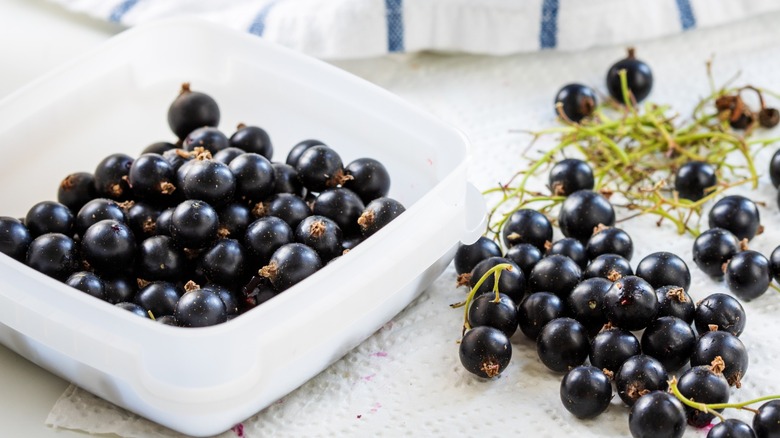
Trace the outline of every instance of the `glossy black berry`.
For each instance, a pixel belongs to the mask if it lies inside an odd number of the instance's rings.
[[[575,286],[569,295],[566,300],[566,307],[570,315],[581,323],[586,329],[589,335],[595,336],[608,321],[604,315],[602,309],[604,296],[611,286],[612,282],[603,278],[598,277],[584,280]]]
[[[526,288],[526,279],[521,269],[509,260],[501,257],[490,257],[478,263],[470,273],[469,282],[469,287],[473,289],[487,271],[500,264],[508,263],[512,268],[502,270],[499,276],[498,287],[499,292],[505,294],[517,304],[523,299]],[[492,274],[486,278],[477,291],[477,294],[489,294],[494,291],[495,281],[495,274]]]
[[[612,280],[613,281],[619,278],[627,276],[634,275],[633,271],[628,260],[621,256],[616,254],[601,254],[591,261],[585,268],[583,272],[583,278],[590,278],[599,277]]]
[[[468,322],[471,327],[484,326],[488,326],[496,328],[500,330],[509,338],[514,334],[518,326],[518,322],[516,306],[515,302],[508,296],[502,293],[499,294],[499,301],[495,302],[495,294],[486,293],[475,297],[471,303],[467,315]]]
[[[65,282],[67,285],[72,287],[96,298],[103,300],[106,298],[105,285],[101,278],[96,275],[95,273],[87,271],[79,271],[81,272],[76,272],[70,275]]]
[[[245,276],[247,265],[247,253],[243,246],[236,239],[220,239],[200,254],[200,263],[205,276],[209,282],[228,287],[233,287],[238,285],[245,280]]]
[[[566,309],[564,303],[559,296],[548,292],[537,292],[528,295],[517,305],[518,325],[523,334],[530,339],[535,341],[544,326],[551,321],[566,315]]]
[[[487,378],[494,378],[502,372],[510,362],[512,354],[512,347],[506,335],[498,329],[487,326],[480,326],[471,329],[464,334],[459,347],[459,355],[461,363],[466,370],[480,377]]]
[[[681,287],[688,291],[691,280],[691,275],[687,265],[680,257],[672,253],[662,251],[649,254],[640,261],[635,270],[636,276],[640,277],[649,283],[654,288],[673,285]]]
[[[702,161],[690,161],[682,165],[677,171],[675,177],[675,188],[680,198],[697,201],[704,197],[708,193],[707,189],[713,188],[717,183],[716,169],[713,165]]]
[[[722,228],[711,228],[700,234],[694,241],[692,253],[694,263],[707,275],[714,278],[721,278],[724,273],[724,265],[736,254],[741,250],[739,241],[734,234],[727,230]]]
[[[653,74],[648,64],[636,58],[632,48],[628,50],[627,57],[613,64],[608,71],[606,77],[606,82],[609,93],[616,101],[622,104],[625,100],[624,96],[619,71],[625,70],[628,90],[636,102],[640,102],[648,96],[653,86]]]
[[[125,154],[118,153],[107,156],[97,166],[93,174],[95,187],[98,196],[122,201],[130,198],[132,193],[128,181],[128,174],[133,162],[133,158]]]
[[[152,204],[140,201],[134,201],[126,210],[126,222],[130,227],[138,242],[142,241],[157,234],[156,229],[156,220],[161,211]]]
[[[579,282],[582,278],[582,273],[579,267],[574,261],[567,257],[562,255],[552,255],[544,258],[537,263],[532,269],[527,282],[529,291],[534,292],[544,291],[553,293],[565,299]]]
[[[724,278],[730,292],[739,298],[746,301],[754,299],[764,294],[767,290],[772,279],[769,260],[762,254],[756,251],[750,250],[745,250],[734,255],[727,264],[724,273]]]
[[[105,300],[112,304],[116,304],[122,302],[132,301],[138,290],[138,282],[135,277],[131,277],[125,273],[120,273],[122,274],[110,275],[101,277],[105,286]]]
[[[320,145],[326,145],[323,142],[315,139],[308,139],[298,143],[291,149],[286,158],[286,164],[291,166],[295,168],[301,155],[307,150],[312,147]]]
[[[212,159],[222,163],[228,165],[237,157],[247,152],[241,149],[234,147],[228,147],[221,150],[212,156]]]
[[[202,248],[206,246],[217,238],[218,227],[219,223],[218,216],[215,210],[206,202],[198,200],[186,200],[179,204],[174,210],[171,218],[170,233],[175,242],[182,247],[189,248]]]
[[[716,293],[708,296],[697,303],[694,320],[695,327],[700,335],[710,331],[714,328],[718,330],[727,331],[738,337],[744,330],[746,323],[746,314],[744,309],[737,299],[729,295],[722,293]]]
[[[186,262],[185,255],[181,248],[176,245],[171,237],[163,235],[157,235],[146,239],[138,245],[137,262],[136,261],[137,276],[148,281],[164,280],[169,281],[175,281],[181,278],[185,271],[185,266]]]
[[[633,438],[682,438],[686,428],[686,414],[684,406],[674,395],[663,391],[654,391],[639,398],[633,405],[629,414],[629,429]]]
[[[130,312],[135,315],[146,319],[150,319],[150,314],[149,316],[148,311],[141,306],[137,304],[130,302],[119,302],[115,304],[116,307]]]
[[[609,379],[602,370],[594,366],[581,365],[574,368],[566,373],[561,382],[559,394],[564,407],[577,418],[584,419],[593,418],[604,412],[609,405],[612,397],[612,386]]]
[[[283,245],[294,242],[294,233],[291,227],[283,220],[277,217],[272,216],[268,216],[256,220],[249,225],[244,236],[243,242],[245,247],[251,254],[250,261],[254,268],[258,269],[262,266],[268,264],[274,252]]]
[[[243,124],[239,124],[235,133],[230,137],[229,142],[230,146],[242,149],[248,153],[255,153],[261,155],[270,161],[273,156],[273,146],[269,134],[263,129],[257,126],[247,126]]]
[[[780,187],[780,149],[778,149],[773,155],[770,161],[769,166],[769,173],[770,179],[774,187],[776,188]]]
[[[618,371],[626,360],[641,353],[639,340],[630,331],[620,328],[614,327],[600,331],[591,341],[590,354],[590,364],[601,370],[607,370],[614,374]]]
[[[691,366],[706,365],[710,365],[718,357],[722,358],[724,365],[723,374],[731,386],[741,387],[741,381],[747,370],[749,362],[747,349],[740,339],[728,332],[722,331],[712,331],[703,334],[697,341],[690,358]]]
[[[183,164],[190,161],[195,158],[195,154],[191,152],[185,150],[181,148],[175,148],[164,152],[161,154],[169,163],[176,173],[181,168]]]
[[[154,202],[165,202],[166,199],[170,199],[176,189],[175,183],[176,179],[175,171],[168,160],[157,154],[148,153],[140,156],[134,160],[129,170],[128,176],[128,180],[135,199],[145,199]]]
[[[94,177],[91,173],[85,172],[77,172],[66,176],[61,182],[58,188],[57,195],[57,201],[67,206],[72,212],[76,213],[88,201],[98,196],[94,184]]]
[[[249,224],[255,220],[249,205],[238,202],[233,202],[222,207],[218,210],[219,226],[219,235],[225,237],[229,237],[238,239],[242,239]]]
[[[696,306],[689,294],[683,288],[676,286],[664,286],[656,289],[656,294],[659,303],[657,317],[668,316],[673,316],[679,318],[689,324],[693,324]]]
[[[220,118],[220,110],[215,100],[210,96],[204,93],[191,90],[189,83],[183,83],[179,94],[169,107],[167,117],[169,127],[178,138],[183,139],[191,132],[197,128],[205,126],[218,126]]]
[[[79,259],[75,243],[71,238],[63,234],[57,233],[48,233],[37,237],[30,243],[26,257],[26,264],[37,271],[61,281],[65,280],[77,270]]]
[[[560,115],[558,111],[562,111],[566,118],[574,122],[578,122],[591,115],[597,104],[596,92],[588,86],[576,83],[566,85],[560,89],[556,95],[555,101],[556,107],[556,114]]]
[[[259,211],[261,216],[273,216],[278,217],[285,221],[294,230],[301,221],[312,214],[322,215],[333,219],[345,232],[345,228],[341,226],[349,227],[350,224],[344,223],[342,225],[342,221],[346,216],[355,217],[355,224],[357,216],[356,208],[335,213],[328,211],[333,217],[323,214],[322,209],[313,212],[309,204],[300,197],[287,193],[280,193],[271,197],[265,202],[258,204],[253,211],[256,215]],[[353,225],[353,229],[357,226]]]
[[[405,207],[398,201],[392,198],[386,197],[381,197],[373,200],[367,204],[357,221],[361,232],[364,236],[369,237],[387,225],[399,216],[405,211]]]
[[[756,435],[752,428],[746,423],[738,419],[731,418],[720,422],[714,425],[707,434],[706,438],[756,438]]]
[[[566,237],[553,242],[547,252],[547,255],[553,255],[558,254],[566,256],[573,260],[583,270],[588,263],[588,259],[586,255],[584,245],[577,239]]]
[[[559,226],[564,236],[575,238],[586,244],[599,226],[613,226],[615,222],[615,213],[613,207],[604,196],[596,192],[588,190],[581,190],[570,194],[562,204],[558,219]]]
[[[594,178],[592,168],[584,161],[572,158],[567,158],[556,163],[550,171],[548,181],[549,187],[553,195],[558,196],[567,196],[579,190],[592,190],[594,187]]]
[[[585,249],[589,259],[592,260],[603,254],[614,254],[619,255],[630,261],[633,255],[633,242],[629,234],[622,229],[614,227],[599,227],[587,242]]]
[[[370,158],[359,158],[349,163],[345,168],[345,172],[350,178],[343,183],[343,187],[350,189],[358,195],[361,199],[366,204],[375,199],[387,196],[390,189],[391,181],[389,173],[383,164],[377,160]]]
[[[336,151],[329,147],[324,145],[316,145],[305,150],[298,158],[295,167],[305,187],[309,190],[315,192],[320,192],[329,188],[335,187],[345,182],[345,175],[341,158]]]
[[[756,205],[752,200],[740,195],[731,195],[720,199],[716,203],[711,209],[708,216],[710,228],[723,228],[733,233],[739,240],[746,239],[750,240],[757,234],[760,228],[760,217],[758,209]]]
[[[315,250],[301,243],[290,243],[282,246],[274,252],[270,259],[269,263],[260,270],[260,274],[270,280],[276,290],[280,292],[289,288],[313,274],[323,266],[320,258]]]
[[[516,211],[508,218],[501,231],[504,242],[507,247],[511,247],[523,243],[528,243],[534,245],[541,251],[546,251],[546,245],[553,240],[553,229],[551,224],[545,215],[535,210],[529,209],[521,209]]]
[[[90,226],[102,220],[108,219],[125,222],[127,221],[125,212],[121,206],[114,200],[103,198],[97,198],[86,203],[77,213],[75,219],[75,233],[82,236]]]
[[[181,183],[181,188],[184,194],[187,199],[195,199],[204,201],[214,206],[219,206],[224,205],[232,201],[237,189],[237,184],[236,177],[227,165],[213,160],[208,159],[202,160],[198,159],[192,161]]]
[[[161,155],[168,150],[175,149],[176,145],[172,143],[164,141],[156,142],[150,144],[144,148],[141,152],[141,154],[149,153],[153,153]]]
[[[173,315],[179,298],[184,294],[184,290],[173,283],[162,281],[156,281],[148,284],[139,290],[134,298],[134,302],[142,307],[146,310],[152,313],[155,319],[168,315]]]
[[[696,344],[696,335],[691,326],[681,319],[670,316],[665,316],[653,320],[644,331],[641,340],[642,352],[658,360],[669,373],[674,373],[687,364]]]
[[[52,201],[41,201],[32,206],[28,211],[24,220],[25,225],[33,237],[48,233],[59,233],[67,235],[71,235],[75,220],[74,215],[68,207],[63,204]]]
[[[780,246],[777,246],[772,252],[769,259],[770,265],[770,272],[772,276],[775,281],[780,282]]]
[[[314,215],[306,218],[300,222],[296,228],[295,233],[295,240],[306,245],[316,250],[323,262],[327,262],[343,253],[343,234],[339,226],[332,220],[326,217]]]
[[[542,363],[549,369],[555,372],[563,373],[570,369],[583,364],[588,357],[590,349],[588,336],[584,326],[572,318],[565,317],[552,320],[543,327],[536,340],[537,348],[537,353]]]
[[[729,384],[722,374],[714,372],[709,365],[702,365],[693,367],[685,371],[680,377],[677,385],[679,390],[682,395],[689,399],[695,400],[700,403],[712,404],[717,403],[727,403],[729,399]],[[692,426],[701,428],[709,424],[715,416],[686,406],[686,411],[688,422]],[[718,413],[723,409],[716,409]]]
[[[356,193],[346,188],[335,188],[326,190],[319,194],[315,200],[312,207],[312,212],[316,215],[324,216],[329,218],[336,222],[345,234],[351,234],[360,232],[360,226],[358,221],[366,208],[366,206]]]
[[[534,245],[527,243],[521,243],[508,248],[504,256],[506,258],[512,261],[519,266],[527,278],[533,268],[543,257],[543,253]]]
[[[645,328],[653,319],[657,313],[658,303],[654,288],[647,282],[638,276],[626,276],[615,281],[604,296],[603,309],[605,315],[612,325],[629,330],[639,330]]]
[[[661,363],[656,359],[648,355],[640,354],[629,358],[626,360],[615,375],[615,382],[618,395],[624,402],[627,406],[632,406],[640,397],[649,392],[656,391],[666,391],[668,387],[668,381],[669,375]]]
[[[0,252],[20,261],[24,262],[27,254],[28,248],[33,239],[32,235],[25,225],[19,220],[15,218],[4,216],[0,216]]]
[[[271,163],[274,171],[274,193],[288,193],[300,196],[303,196],[305,191],[302,183],[298,176],[297,170],[288,164],[280,163]]]
[[[236,194],[240,199],[257,202],[274,193],[275,185],[275,174],[272,166],[269,160],[260,154],[252,153],[241,154],[229,163],[229,168],[235,177],[236,183]]]
[[[174,207],[170,207],[160,212],[160,213],[155,221],[155,233],[158,235],[166,235],[170,236],[171,221],[174,211]]]
[[[780,400],[770,400],[759,407],[758,412],[753,418],[753,429],[758,438],[773,438],[780,437]]]
[[[213,283],[209,283],[202,287],[202,289],[211,291],[217,294],[220,298],[225,306],[226,312],[228,319],[237,315],[239,311],[239,302],[236,293],[224,286]]]
[[[482,235],[477,241],[472,244],[460,244],[456,252],[453,260],[455,269],[458,274],[462,274],[470,272],[479,262],[490,257],[501,257],[501,252],[500,248],[496,242]]]
[[[133,266],[136,250],[136,241],[131,229],[125,223],[110,219],[101,221],[89,227],[82,238],[81,243],[82,254],[87,263],[99,272],[110,273],[116,273]]]
[[[218,294],[211,290],[205,289],[195,289],[186,292],[179,298],[174,310],[174,317],[179,325],[185,327],[201,327],[210,326],[225,322],[227,319],[227,311],[224,303]]]

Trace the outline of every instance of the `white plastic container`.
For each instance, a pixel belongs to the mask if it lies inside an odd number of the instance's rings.
[[[203,436],[222,432],[274,402],[327,367],[374,332],[418,296],[449,264],[459,241],[474,242],[484,229],[485,204],[480,194],[466,182],[467,141],[456,131],[383,90],[324,63],[265,43],[261,39],[198,21],[176,20],[135,28],[120,35],[92,53],[57,70],[0,102],[0,215],[20,217],[37,201],[56,198],[56,189],[63,176],[76,171],[91,171],[109,153],[122,152],[135,156],[150,142],[173,139],[166,122],[167,107],[184,81],[216,98],[222,111],[221,129],[230,135],[239,121],[264,127],[272,136],[276,161],[283,161],[290,147],[302,139],[317,138],[334,147],[347,162],[362,156],[377,158],[387,166],[393,180],[391,194],[408,208],[404,214],[352,251],[288,291],[228,323],[201,329],[184,329],[153,323],[72,289],[0,254],[0,342],[19,354],[107,400],[184,434]]]

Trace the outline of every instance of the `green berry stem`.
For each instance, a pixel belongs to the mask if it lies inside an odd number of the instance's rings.
[[[463,333],[472,328],[468,321],[468,312],[471,304],[477,291],[482,285],[491,275],[495,274],[493,290],[495,294],[495,298],[493,302],[500,302],[499,289],[499,283],[500,275],[503,270],[511,270],[512,266],[508,263],[500,263],[486,271],[469,292],[464,302],[453,304],[451,306],[452,308],[465,307],[464,312],[464,318]]]
[[[728,408],[748,410],[753,410],[746,407],[755,404],[765,402],[771,400],[780,399],[780,394],[764,396],[757,398],[741,402],[725,403],[716,403],[708,404],[696,402],[685,397],[679,390],[677,383],[677,379],[673,377],[669,382],[670,391],[684,404],[690,407],[706,413],[710,413],[716,416],[722,421],[725,419],[721,414],[715,411]]]

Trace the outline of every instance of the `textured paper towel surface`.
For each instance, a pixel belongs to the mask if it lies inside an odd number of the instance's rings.
[[[562,436],[615,437],[628,436],[627,410],[616,396],[606,413],[591,421],[576,420],[560,404],[558,393],[561,376],[547,371],[539,361],[532,343],[515,334],[512,362],[499,378],[488,382],[472,377],[459,364],[457,343],[462,325],[462,311],[450,309],[448,304],[462,300],[466,290],[455,288],[455,271],[450,267],[423,295],[368,340],[312,380],[223,436],[467,436],[471,435],[557,437]],[[511,130],[544,128],[554,125],[552,102],[555,92],[565,83],[579,81],[604,91],[603,78],[609,65],[623,56],[622,48],[607,48],[575,54],[544,52],[532,55],[495,57],[421,55],[348,62],[337,64],[384,87],[461,129],[474,145],[470,179],[482,190],[506,180],[525,163],[520,153],[527,148],[529,137]],[[741,70],[740,82],[780,90],[780,16],[772,14],[727,27],[694,32],[641,45],[637,53],[652,65],[656,79],[651,101],[670,104],[682,114],[687,114],[699,98],[709,93],[704,62],[714,53],[716,82],[723,82]],[[775,374],[779,357],[780,295],[773,291],[745,305],[749,321],[741,338],[750,352],[750,365],[740,390],[732,390],[732,400],[744,400],[780,391],[780,381]],[[78,389],[70,387],[53,408],[47,421],[52,426],[131,437],[177,435],[106,403]],[[715,292],[726,292],[724,285],[708,279],[696,269],[691,258],[692,238],[677,236],[670,227],[656,228],[654,218],[642,218],[622,224],[635,240],[634,266],[647,254],[661,250],[676,252],[692,267],[693,281],[690,292],[696,300]],[[751,247],[768,255],[780,242],[775,192],[766,173],[766,159],[776,147],[759,156],[760,187],[749,196],[767,204],[759,208],[766,232],[752,240]],[[703,437],[706,432],[687,429],[686,437]],[[749,420],[747,413],[730,410],[728,415]]]

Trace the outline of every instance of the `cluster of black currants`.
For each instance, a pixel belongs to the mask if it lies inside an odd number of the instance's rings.
[[[105,157],[92,173],[80,172],[66,176],[59,187],[56,201],[43,201],[32,206],[24,218],[0,217],[0,251],[45,274],[93,296],[159,322],[186,327],[215,325],[237,316],[293,286],[363,241],[404,211],[402,204],[387,196],[391,179],[383,164],[372,158],[359,158],[345,165],[336,151],[319,140],[304,140],[293,147],[284,162],[272,162],[273,147],[270,137],[262,127],[240,125],[229,138],[217,128],[221,114],[215,99],[184,84],[168,111],[168,124],[179,140],[176,144],[162,142],[149,145],[137,159],[119,152]]]
[[[460,344],[460,359],[465,369],[483,378],[497,377],[511,361],[511,339],[517,328],[536,344],[538,356],[543,365],[553,372],[564,373],[559,392],[563,405],[578,418],[594,418],[607,409],[613,396],[613,384],[618,395],[631,409],[629,428],[635,437],[680,437],[687,423],[700,428],[710,423],[715,415],[686,406],[669,391],[669,380],[679,373],[676,387],[682,397],[705,403],[727,403],[731,386],[739,387],[748,365],[747,351],[739,336],[745,328],[746,314],[740,302],[730,295],[716,292],[695,304],[688,292],[692,276],[683,258],[668,252],[649,253],[633,269],[630,262],[634,249],[630,234],[615,226],[614,210],[606,198],[593,190],[592,169],[582,160],[566,159],[552,167],[549,182],[550,190],[565,197],[556,220],[564,237],[553,242],[553,225],[544,214],[527,208],[512,213],[500,232],[506,251],[488,237],[458,248],[454,262],[459,284],[468,284],[471,290],[466,302],[465,332]]]

